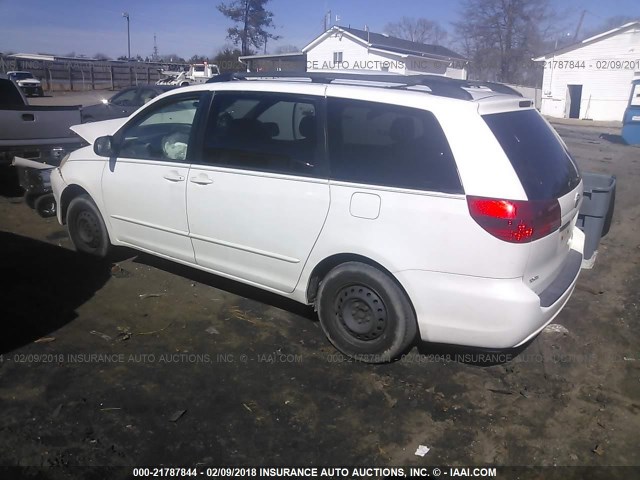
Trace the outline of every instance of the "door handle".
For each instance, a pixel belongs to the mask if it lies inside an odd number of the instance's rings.
[[[171,171],[164,175],[165,179],[173,182],[177,182],[184,181],[185,177],[178,174],[179,173],[175,171]]]
[[[213,183],[213,180],[206,176],[207,175],[200,175],[193,177],[189,180],[193,183],[201,185],[205,185]]]
[[[32,114],[22,114],[21,119],[26,122],[31,122],[35,121],[35,116]]]

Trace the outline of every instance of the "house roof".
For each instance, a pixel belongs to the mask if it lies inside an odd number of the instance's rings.
[[[604,39],[624,32],[632,28],[640,28],[640,21],[633,21],[610,30],[602,32],[575,43],[563,47],[535,58],[533,58],[533,61],[542,61],[550,57],[556,56],[560,53],[566,53]]]
[[[455,52],[447,48],[440,45],[425,44],[402,39],[383,34],[347,27],[334,26],[313,41],[302,50],[305,52],[319,41],[337,31],[343,31],[359,39],[365,43],[370,47],[395,53],[444,58],[448,59],[467,60],[466,58]]]

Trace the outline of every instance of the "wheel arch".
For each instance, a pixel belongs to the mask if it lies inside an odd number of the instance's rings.
[[[85,194],[90,196],[89,192],[82,187],[76,184],[71,184],[65,188],[61,195],[59,208],[60,214],[61,223],[66,224],[67,211],[70,203],[75,198],[80,195]]]
[[[341,264],[349,262],[358,262],[366,264],[378,269],[386,274],[396,283],[406,296],[413,311],[414,315],[416,315],[415,307],[407,291],[402,284],[389,269],[380,263],[368,257],[362,255],[351,253],[338,253],[330,256],[324,259],[317,264],[312,271],[307,282],[306,295],[307,302],[310,304],[315,304],[320,284],[326,275],[334,268]]]

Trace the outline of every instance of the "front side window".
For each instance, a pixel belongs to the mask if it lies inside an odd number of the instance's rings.
[[[192,128],[199,103],[200,93],[194,96],[180,97],[164,102],[147,113],[143,112],[119,134],[120,142],[119,157],[170,161],[186,161],[188,148],[192,134]]]
[[[131,89],[127,89],[117,94],[111,99],[110,103],[119,106],[131,106],[135,104],[136,91],[135,87]]]
[[[283,94],[257,93],[230,93],[222,92],[215,94],[212,108],[205,135],[203,154],[203,161],[207,163],[234,168],[306,176],[322,176],[320,149],[321,125],[318,119],[318,98]]]
[[[140,91],[138,104],[142,105],[147,103],[154,98],[159,95],[160,92],[157,91],[152,89],[147,89],[145,88]]]
[[[449,193],[463,193],[455,162],[444,132],[433,114],[423,110],[380,103],[346,99],[328,98],[328,134],[331,178],[341,181]]]

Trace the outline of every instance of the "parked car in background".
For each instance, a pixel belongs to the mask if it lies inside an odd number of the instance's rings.
[[[102,103],[85,107],[82,110],[82,123],[125,117],[130,115],[140,107],[152,99],[165,92],[175,88],[175,86],[166,86],[146,85],[126,88],[117,93],[109,99],[103,99]]]
[[[70,238],[79,251],[104,257],[112,245],[128,246],[260,288],[315,307],[326,336],[344,355],[368,362],[383,362],[399,356],[416,340],[500,349],[520,346],[532,339],[562,310],[574,290],[582,262],[585,237],[576,224],[583,195],[583,180],[563,141],[529,101],[488,84],[475,84],[432,76],[353,76],[330,73],[302,75],[311,82],[257,78],[245,73],[227,81],[182,88],[151,102],[128,119],[72,127],[92,145],[71,153],[51,175],[59,222],[68,225]]]
[[[32,95],[43,96],[44,94],[41,82],[31,73],[27,71],[8,71],[7,74],[8,78],[16,82],[25,95]]]

